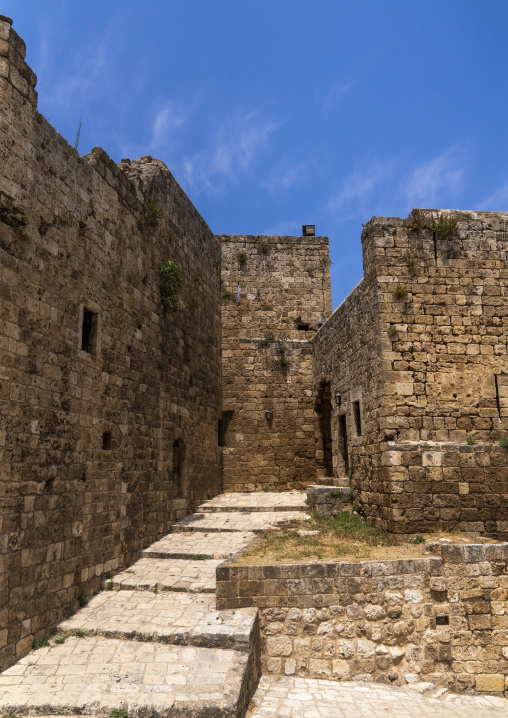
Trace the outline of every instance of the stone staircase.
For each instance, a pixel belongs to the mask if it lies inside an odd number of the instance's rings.
[[[349,477],[338,478],[324,477],[317,480],[316,484],[307,487],[307,505],[310,513],[317,513],[322,516],[329,515],[334,515],[345,510],[351,511],[351,505],[353,498]]]
[[[48,646],[33,651],[0,675],[0,715],[81,716],[128,716],[179,716],[189,718],[240,717],[244,715],[260,674],[259,633],[257,608],[217,611],[215,607],[215,570],[221,562],[246,548],[253,540],[257,531],[274,529],[295,518],[301,519],[307,508],[304,493],[260,493],[253,494],[225,494],[205,503],[192,515],[175,524],[172,532],[143,551],[142,556],[135,564],[106,580],[103,591],[91,599],[86,606],[61,624]]]

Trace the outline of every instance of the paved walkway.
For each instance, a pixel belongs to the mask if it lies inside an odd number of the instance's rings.
[[[256,531],[276,528],[287,521],[305,516],[304,495],[292,492],[277,494],[261,492],[256,494],[229,494],[206,502],[195,514],[174,525],[174,532],[144,550],[142,559],[105,582],[105,590],[91,599],[88,605],[62,623],[48,646],[32,652],[0,675],[0,716],[16,715],[108,717],[113,710],[125,710],[128,715],[175,716],[193,718],[239,718],[244,715],[252,684],[256,681],[257,608],[222,611],[215,610],[215,569],[222,560],[243,549],[254,539]],[[488,696],[457,696],[424,683],[403,688],[357,682],[346,683],[313,679],[269,676],[262,677],[247,714],[248,718],[414,718],[508,718],[508,701]]]
[[[280,718],[508,718],[508,700],[489,696],[461,696],[449,693],[444,689],[433,690],[429,695],[421,695],[415,690],[371,683],[325,681],[327,680],[265,676],[261,678],[259,685],[247,712],[247,718],[267,718],[276,716]]]
[[[175,530],[180,531],[223,532],[258,532],[268,530],[275,530],[283,524],[295,520],[299,520],[308,515],[300,511],[289,510],[280,512],[272,511],[262,511],[258,508],[254,512],[226,511],[215,514],[207,513],[196,513],[185,518],[175,526]]]
[[[215,716],[237,718],[245,712],[251,686],[257,681],[257,608],[218,612],[215,608],[215,570],[223,560],[245,548],[256,537],[252,531],[273,528],[294,518],[301,518],[305,509],[304,494],[262,494],[222,496],[198,508],[198,513],[176,524],[173,532],[143,551],[142,559],[105,582],[105,590],[90,600],[89,604],[59,626],[59,633],[48,646],[32,652],[0,675],[0,715],[81,716],[109,716],[111,711],[125,709],[130,718],[136,714],[204,718]]]

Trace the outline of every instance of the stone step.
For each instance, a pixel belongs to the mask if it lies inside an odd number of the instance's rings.
[[[324,486],[329,486],[346,487],[350,485],[350,479],[347,477],[338,478],[332,477],[322,477],[315,480],[315,485]]]
[[[92,598],[85,607],[59,625],[59,631],[66,633],[81,631],[88,636],[102,636],[108,638],[148,641],[213,648],[222,648],[243,651],[251,650],[257,629],[257,608],[217,611],[215,607],[215,596],[211,594],[189,594],[169,591],[156,594],[149,591],[122,590],[118,591],[104,591]]]
[[[196,512],[201,513],[207,513],[230,512],[236,511],[241,512],[264,512],[273,511],[277,512],[288,511],[306,511],[306,496],[305,492],[266,492],[236,493],[232,492],[220,495],[210,500],[205,502],[196,508]]]
[[[215,572],[222,559],[199,560],[165,559],[142,558],[134,564],[104,583],[104,588],[112,590],[161,591],[174,591],[194,593],[214,593],[216,585]]]
[[[225,532],[215,532],[211,533],[195,531],[191,534],[181,533],[171,533],[150,546],[142,552],[142,556],[146,558],[199,560],[206,559],[228,559],[246,548],[256,536],[251,532],[241,532],[237,533]]]
[[[259,532],[267,530],[275,530],[281,526],[292,521],[299,521],[309,519],[309,515],[299,511],[285,511],[279,512],[271,511],[269,512],[226,512],[193,514],[180,521],[173,526],[173,532],[197,531],[202,532]]]
[[[149,642],[143,643],[93,637],[78,638],[70,637],[65,643],[44,648],[31,653],[0,675],[0,715],[34,715],[59,716],[73,714],[107,717],[114,710],[125,710],[128,716],[144,715],[157,716],[186,716],[194,718],[237,717],[244,714],[249,698],[249,684],[253,687],[257,680],[255,659],[247,653],[230,650],[169,645]]]

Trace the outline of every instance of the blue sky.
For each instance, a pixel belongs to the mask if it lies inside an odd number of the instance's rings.
[[[404,216],[414,207],[508,210],[508,145],[506,138],[508,99],[508,2],[501,0],[184,0],[0,0],[0,12],[13,18],[15,28],[27,43],[27,60],[38,76],[39,110],[72,145],[82,111],[83,118],[79,149],[82,154],[99,145],[116,161],[148,154],[163,159],[215,233],[301,234],[301,224],[316,224],[316,232],[330,237],[333,302],[335,308],[362,277],[361,227],[372,215]]]

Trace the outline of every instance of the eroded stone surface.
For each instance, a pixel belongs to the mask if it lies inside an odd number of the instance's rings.
[[[220,531],[237,531],[241,532],[250,531],[254,532],[275,529],[284,524],[293,521],[299,521],[309,518],[308,514],[298,511],[275,511],[246,513],[231,511],[233,512],[205,513],[198,513],[187,517],[174,526],[174,531],[201,531],[205,532]]]
[[[463,696],[437,691],[424,695],[410,689],[363,682],[339,682],[325,680],[281,677],[262,677],[245,718],[267,718],[273,716],[288,718],[416,718],[501,718],[506,718],[508,714],[508,700],[491,696]]]
[[[262,512],[271,511],[307,511],[306,498],[305,492],[263,492],[246,493],[232,492],[223,494],[201,504],[196,510],[198,513],[228,511]]]
[[[232,648],[247,651],[257,612],[255,608],[240,609],[233,611],[215,611],[215,595],[207,593],[196,593],[192,594],[168,591],[155,594],[149,591],[122,590],[118,591],[104,591],[93,598],[86,607],[60,625],[60,630],[68,632],[79,630],[89,635],[100,635],[108,637],[211,647]]]
[[[142,558],[130,567],[113,577],[106,585],[110,584],[112,589],[121,589],[171,591],[205,592],[214,593],[216,584],[215,571],[221,560],[212,559],[208,560],[158,559]]]
[[[209,533],[196,531],[191,534],[179,533],[169,534],[143,551],[143,557],[154,558],[171,558],[192,559],[196,557],[203,559],[224,559],[229,558],[249,545],[255,537],[253,533],[248,531],[235,533],[229,532],[215,532]]]
[[[91,637],[87,638],[70,638],[63,644],[33,652],[0,675],[0,714],[52,713],[59,715],[75,712],[94,715],[102,711],[125,708],[130,716],[143,707],[163,714],[186,707],[189,715],[207,716],[211,704],[223,703],[225,715],[234,715],[234,694],[239,692],[242,674],[247,661],[247,654],[227,650],[133,642]]]

